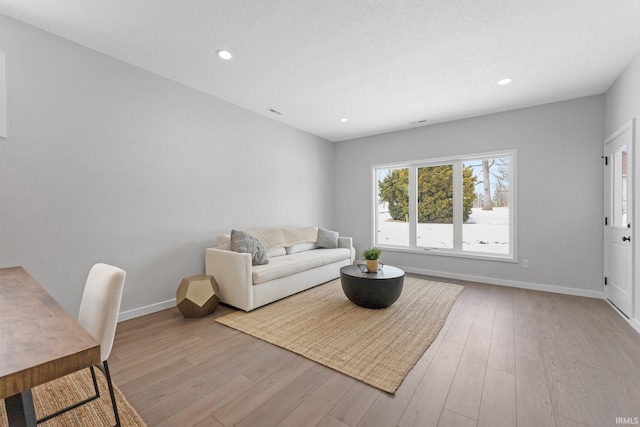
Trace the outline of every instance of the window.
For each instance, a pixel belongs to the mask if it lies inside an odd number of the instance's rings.
[[[374,244],[384,248],[473,257],[485,257],[515,260],[514,221],[514,151],[432,160],[425,160],[401,164],[374,166]]]

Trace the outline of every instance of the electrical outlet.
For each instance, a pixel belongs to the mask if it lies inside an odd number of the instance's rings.
[[[529,260],[524,259],[523,261],[522,259],[522,267],[525,268],[529,268]]]

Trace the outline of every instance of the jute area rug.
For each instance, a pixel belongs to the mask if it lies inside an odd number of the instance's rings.
[[[37,419],[43,417],[65,407],[94,395],[94,390],[90,372],[88,368],[83,370],[39,386],[32,389],[34,405]],[[79,427],[96,426],[114,426],[115,420],[105,378],[100,371],[96,370],[100,393],[100,398],[79,407],[59,416],[37,425],[44,427],[64,427],[75,426]],[[117,404],[122,427],[130,427],[147,426],[127,401],[119,390],[114,386]],[[0,399],[0,427],[7,427],[7,421],[4,400]]]
[[[350,302],[344,294],[339,279],[292,296],[250,312],[236,312],[217,319],[216,321],[296,353],[389,393],[394,393],[407,374],[437,336],[452,306],[464,287],[458,285],[439,283],[405,276],[403,291],[400,297],[392,306],[378,310],[361,308]]]

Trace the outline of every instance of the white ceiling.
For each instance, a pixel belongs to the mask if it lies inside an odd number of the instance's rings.
[[[603,93],[640,49],[640,1],[632,0],[191,0],[0,0],[0,13],[16,19],[323,138],[336,141],[595,94]],[[213,54],[222,47],[231,51],[235,57],[226,63]],[[494,83],[504,77],[514,77],[512,85],[498,86]],[[281,117],[267,111],[270,106],[284,113]],[[427,123],[409,124],[426,118]],[[350,118],[346,124],[338,120],[344,117]]]

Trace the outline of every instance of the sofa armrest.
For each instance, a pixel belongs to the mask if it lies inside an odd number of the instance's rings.
[[[219,286],[220,296],[221,301],[228,304],[246,311],[253,310],[252,267],[251,254],[245,253],[239,253],[232,251],[215,248],[207,248],[205,251],[205,274],[213,276]]]
[[[350,250],[351,254],[350,259],[352,264],[354,262],[356,253],[354,247],[353,249],[352,237],[347,237],[339,236],[338,239],[338,247],[341,248],[346,248]]]

